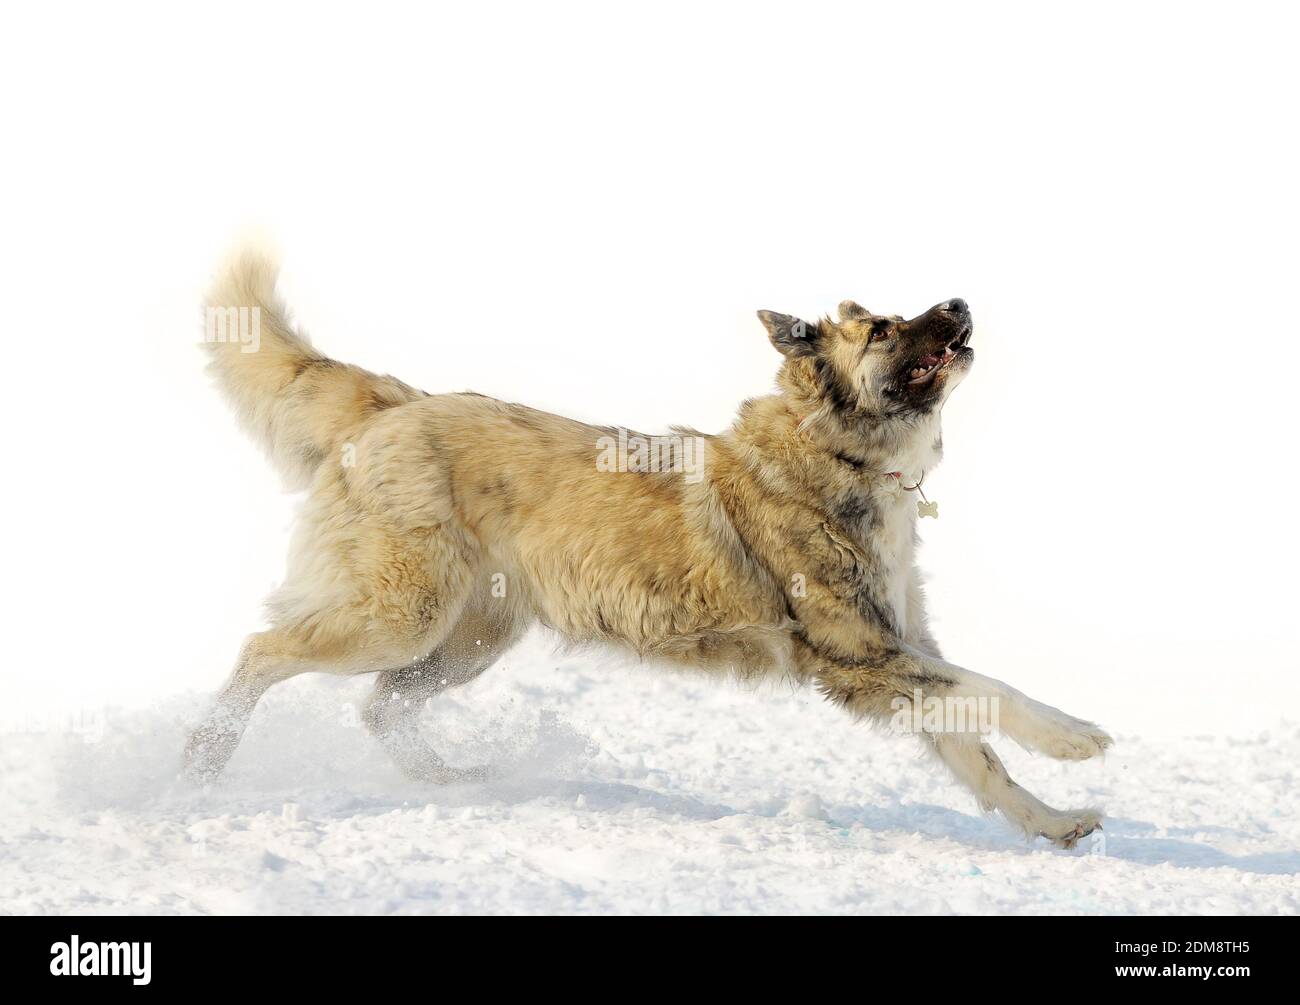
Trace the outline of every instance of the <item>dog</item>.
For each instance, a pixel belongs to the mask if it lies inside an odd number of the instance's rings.
[[[956,706],[995,710],[996,730],[1032,750],[1067,761],[1100,755],[1113,741],[1102,729],[944,659],[928,625],[921,579],[914,563],[918,486],[940,460],[943,403],[973,367],[972,318],[964,300],[946,300],[914,318],[875,314],[848,300],[818,322],[765,310],[757,314],[781,359],[776,394],[747,400],[729,430],[713,436],[678,427],[655,451],[656,438],[587,424],[472,393],[436,394],[326,357],[294,326],[277,292],[277,266],[263,254],[248,250],[223,267],[207,299],[208,317],[253,324],[255,339],[208,331],[209,368],[246,429],[261,443],[290,488],[308,493],[291,542],[286,578],[268,601],[270,629],[249,636],[211,712],[185,746],[185,771],[200,783],[213,780],[233,754],[258,699],[275,683],[306,671],[379,675],[363,720],[407,775],[436,783],[482,779],[487,769],[449,766],[421,735],[418,718],[428,698],[486,672],[531,624],[539,622],[575,644],[606,644],[659,663],[751,678],[779,675],[810,685],[857,717],[910,731],[989,812],[996,811],[1023,832],[1069,848],[1102,824],[1098,809],[1054,810],[1014,782],[990,745],[984,724],[954,724],[940,711]]]

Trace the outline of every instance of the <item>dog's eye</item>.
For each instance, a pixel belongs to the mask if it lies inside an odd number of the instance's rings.
[[[892,329],[888,322],[876,322],[873,326],[868,339],[868,345],[887,339],[893,334]]]

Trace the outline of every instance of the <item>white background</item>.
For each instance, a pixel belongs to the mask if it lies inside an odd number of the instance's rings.
[[[4,653],[0,663],[0,913],[824,912],[1297,913],[1299,697],[1295,607],[1294,345],[1297,339],[1296,18],[1281,4],[377,4],[221,4],[23,5],[0,22],[0,266],[4,313]],[[996,743],[1017,780],[1055,806],[1105,805],[1107,825],[1075,853],[1020,839],[898,738],[871,733],[808,693],[750,692],[527,641],[490,674],[429,704],[421,725],[451,763],[492,763],[501,782],[440,788],[405,781],[355,721],[369,682],[305,677],[271,691],[218,786],[198,791],[176,779],[182,744],[279,577],[294,506],[202,374],[199,301],[218,260],[250,234],[279,246],[285,294],[320,349],[434,391],[470,389],[606,424],[723,430],[741,399],[768,391],[778,362],[753,311],[821,315],[846,298],[909,316],[956,295],[973,306],[977,365],[946,408],[946,463],[925,482],[942,515],[922,528],[939,638],[951,659],[1106,726],[1118,741],[1105,760],[1063,765]]]
[[[675,422],[720,431],[743,398],[769,390],[777,360],[752,312],[761,307],[814,316],[851,297],[877,311],[914,314],[947,297],[966,297],[976,317],[977,366],[945,414],[946,463],[926,480],[943,516],[923,528],[939,635],[952,659],[1127,734],[1243,733],[1296,715],[1294,347],[1298,333],[1294,22],[1281,6],[1248,4],[744,5],[221,5],[28,6],[4,15],[1,266],[5,317],[5,712],[139,704],[218,685],[278,575],[293,505],[207,385],[200,363],[198,302],[211,270],[233,242],[254,231],[279,245],[290,304],[322,350],[435,391],[470,389],[587,419],[658,431]]]

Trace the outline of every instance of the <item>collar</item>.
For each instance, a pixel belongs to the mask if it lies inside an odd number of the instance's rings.
[[[852,457],[842,452],[837,451],[833,454],[837,459],[849,465],[858,471],[863,471],[867,465],[866,461]],[[803,436],[807,437],[807,432],[802,428],[807,416],[802,416],[792,410],[796,423],[796,428]],[[914,486],[902,486],[905,491],[915,491],[919,490],[923,482],[925,475],[923,471]],[[883,477],[897,479],[901,483],[904,473],[900,471],[883,472]]]
[[[920,491],[924,480],[925,474],[923,471],[916,483],[912,486],[902,485],[903,491]],[[883,477],[898,479],[901,485],[903,474],[901,471],[885,472]],[[926,498],[922,490],[921,495],[923,499]]]

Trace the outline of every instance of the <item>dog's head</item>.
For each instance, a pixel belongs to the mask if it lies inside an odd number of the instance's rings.
[[[785,371],[801,389],[830,405],[838,412],[886,417],[923,414],[939,407],[973,364],[974,353],[969,344],[973,327],[967,303],[959,298],[941,303],[909,321],[893,315],[875,315],[850,300],[839,304],[839,322],[826,318],[816,323],[765,310],[758,313],[774,346],[786,357]]]

